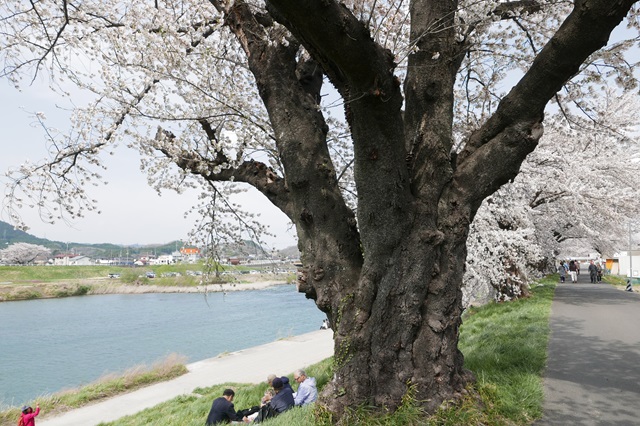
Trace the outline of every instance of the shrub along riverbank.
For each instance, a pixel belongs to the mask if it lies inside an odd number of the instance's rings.
[[[366,407],[356,407],[344,424],[353,425],[359,424],[392,426],[420,425],[528,425],[542,416],[543,391],[542,376],[546,359],[549,330],[549,314],[557,277],[551,277],[534,284],[530,298],[508,303],[491,304],[478,308],[472,308],[464,315],[464,323],[461,329],[460,347],[465,356],[465,366],[475,374],[477,381],[467,396],[460,404],[444,406],[432,416],[428,416],[420,409],[411,393],[406,395],[405,404],[394,414],[371,413]],[[132,426],[142,424],[152,424],[157,426],[192,425],[202,426],[211,405],[211,401],[221,395],[223,389],[230,387],[236,390],[235,406],[239,409],[251,407],[257,403],[267,387],[266,383],[256,384],[227,383],[206,388],[198,388],[191,394],[178,397],[141,412],[104,425],[109,426]],[[273,426],[298,425],[328,425],[332,423],[328,414],[316,407],[291,410],[268,423]],[[320,389],[327,383],[333,375],[332,358],[306,368],[309,375],[316,377]]]

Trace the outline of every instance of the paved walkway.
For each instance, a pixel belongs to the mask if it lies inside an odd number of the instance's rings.
[[[566,282],[558,285],[551,310],[551,334],[548,352],[548,363],[544,378],[545,389],[544,418],[535,425],[640,425],[640,294],[621,291],[605,284],[591,284],[584,266],[577,283]]]
[[[205,360],[188,365],[189,372],[175,379],[146,387],[130,393],[108,399],[102,402],[77,409],[54,418],[38,417],[37,426],[93,426],[101,422],[112,421],[127,415],[133,414],[183,394],[188,394],[198,387],[206,387],[227,382],[256,383],[266,380],[266,376],[271,373],[284,375],[318,362],[333,355],[333,333],[329,330],[321,330],[232,353],[219,357]],[[268,365],[268,371],[255,366]]]

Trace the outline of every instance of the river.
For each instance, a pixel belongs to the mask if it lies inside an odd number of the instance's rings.
[[[183,354],[191,362],[266,343],[285,337],[305,333],[318,329],[325,315],[291,285],[281,285],[258,291],[239,291],[226,293],[184,294],[103,295],[0,303],[0,405],[20,405],[37,396],[84,385],[110,372],[121,372],[140,363],[150,364],[172,353]]]

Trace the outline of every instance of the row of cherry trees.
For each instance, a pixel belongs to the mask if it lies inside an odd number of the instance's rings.
[[[636,196],[640,184],[640,148],[637,143],[639,119],[636,113],[639,107],[636,93],[620,96],[616,91],[611,91],[594,106],[589,118],[575,114],[569,117],[559,115],[557,120],[549,120],[539,147],[523,164],[520,175],[485,201],[472,225],[468,242],[469,254],[465,279],[467,303],[493,299],[506,300],[526,295],[530,278],[553,271],[557,255],[586,255],[597,252],[604,255],[611,255],[627,245],[627,226],[640,210],[640,197]]]

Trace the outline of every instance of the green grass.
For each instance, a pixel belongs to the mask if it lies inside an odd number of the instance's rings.
[[[24,282],[30,283],[35,281],[40,282],[50,282],[62,280],[70,280],[85,279],[99,277],[106,277],[110,273],[124,273],[132,268],[118,267],[113,267],[99,265],[95,266],[0,266],[0,273],[1,281],[17,283]]]
[[[465,312],[459,345],[465,356],[465,367],[473,371],[478,380],[466,396],[455,404],[445,404],[437,413],[427,416],[408,391],[402,406],[395,413],[383,414],[369,411],[364,407],[353,409],[341,424],[350,425],[394,426],[429,425],[437,426],[480,425],[528,425],[542,416],[543,391],[542,376],[545,367],[549,329],[549,313],[557,278],[552,276],[533,285],[531,298],[507,303],[494,303]],[[192,395],[178,397],[157,406],[101,426],[132,426],[142,424],[152,424],[156,426],[202,426],[212,403],[228,386],[236,391],[235,408],[241,409],[256,405],[267,388],[266,383],[257,384],[226,383],[218,386],[196,389]],[[271,426],[308,425],[331,425],[329,415],[319,407],[307,407],[289,411],[266,423]],[[317,377],[319,390],[327,383],[332,375],[333,358],[307,368],[308,375]]]
[[[136,426],[144,424],[161,426],[165,425],[169,426],[202,426],[210,409],[213,400],[222,395],[223,389],[232,388],[235,392],[234,404],[237,409],[242,409],[257,405],[267,389],[268,385],[264,382],[256,385],[250,384],[230,383],[204,388],[196,388],[191,395],[180,396],[151,408],[142,411],[134,415],[125,417],[113,422],[99,424],[103,426]],[[268,422],[271,426],[287,426],[294,425],[298,426],[314,425],[313,410],[309,407],[301,410],[291,410]],[[332,359],[331,358],[304,369],[310,376],[315,377],[319,388],[325,385],[331,378]],[[293,384],[293,374],[288,376]],[[265,379],[269,372],[265,370]]]
[[[120,274],[121,278],[109,281],[131,284],[136,283],[160,285],[180,285],[193,286],[201,284],[203,276],[190,276],[185,273],[189,271],[204,271],[203,263],[191,264],[179,264],[131,267],[99,265],[85,266],[0,266],[0,282],[10,282],[14,284],[30,285],[37,282],[48,283],[69,280],[83,280],[95,278],[105,278],[111,273]],[[209,277],[216,283],[222,283],[232,281],[242,282],[244,275],[240,274]],[[221,271],[239,272],[250,270],[248,266],[237,266],[221,265]],[[178,277],[161,277],[162,273],[177,272],[182,275]],[[157,278],[149,279],[144,276],[147,271],[155,272]],[[296,277],[294,273],[287,277],[288,282]],[[264,273],[270,272],[267,268]]]
[[[628,277],[619,275],[604,275],[601,282],[609,284],[613,286],[618,290],[625,291],[626,289]],[[640,279],[634,278],[632,282],[632,291],[638,293],[636,292],[640,292]]]
[[[478,390],[489,385],[491,395],[495,394],[494,402],[495,408],[499,413],[517,424],[526,424],[533,419],[540,417],[542,413],[543,392],[541,378],[545,365],[549,331],[549,314],[555,288],[555,277],[552,276],[533,286],[532,297],[514,302],[498,304],[490,304],[479,309],[472,309],[466,313],[461,331],[460,348],[465,356],[465,366],[476,374]]]
[[[542,374],[545,368],[549,333],[549,318],[557,277],[552,276],[533,284],[530,298],[507,303],[492,303],[479,308],[468,309],[463,318],[464,322],[461,330],[459,347],[465,356],[465,367],[475,374],[477,381],[463,399],[455,404],[444,404],[435,414],[428,416],[418,405],[409,392],[401,408],[392,414],[382,415],[368,413],[365,408],[356,409],[343,424],[354,425],[390,426],[423,425],[443,426],[474,425],[528,425],[542,416],[543,392]]]

